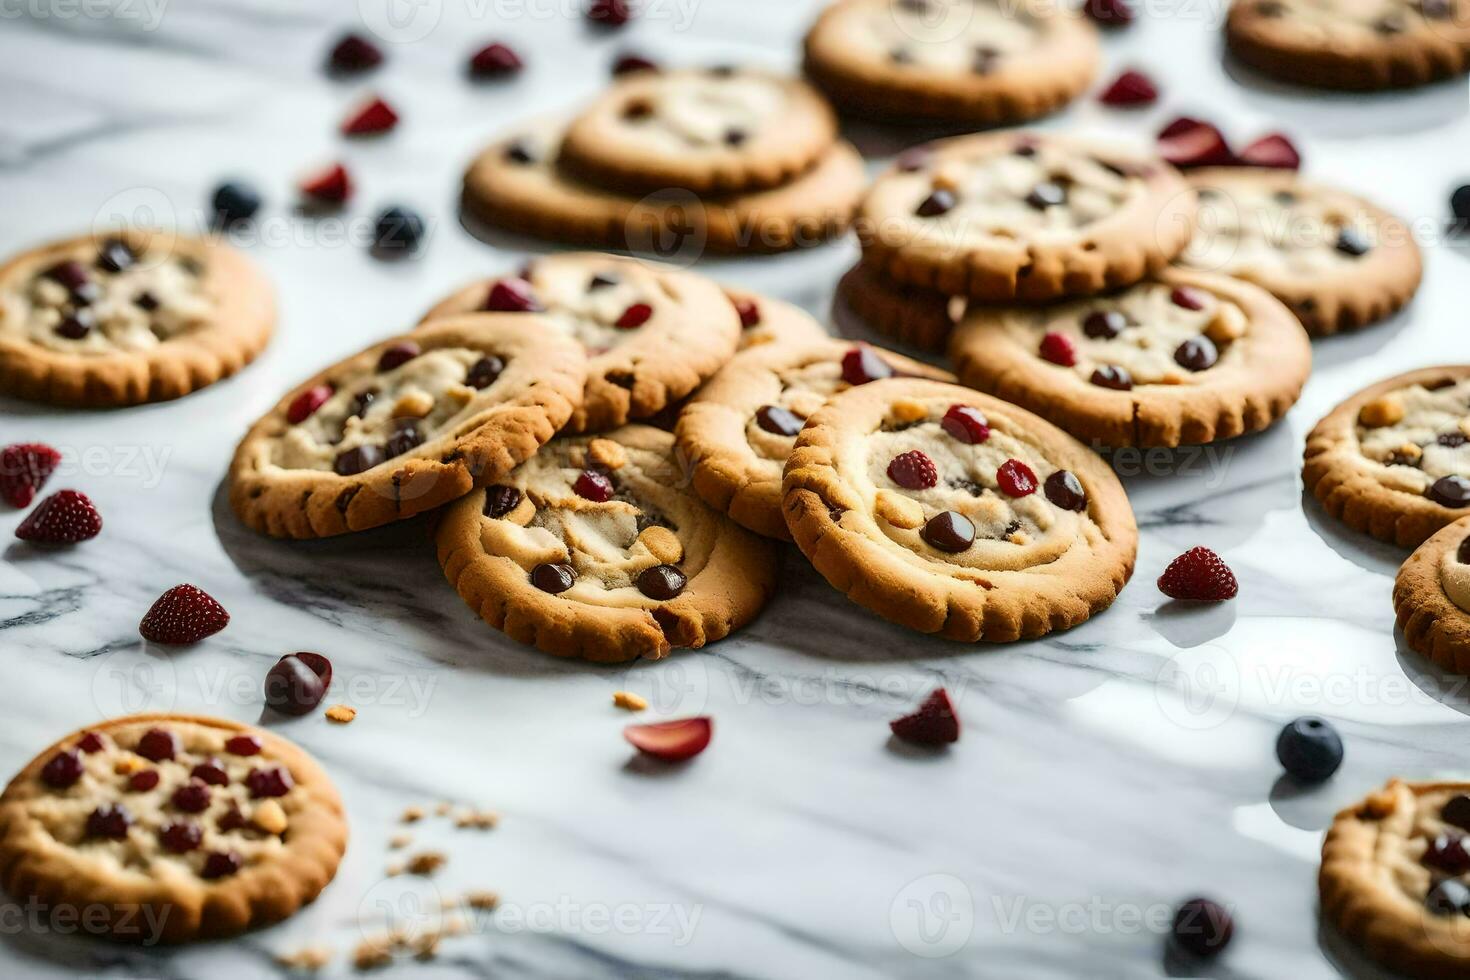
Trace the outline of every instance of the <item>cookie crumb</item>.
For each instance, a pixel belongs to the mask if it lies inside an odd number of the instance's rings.
[[[616,691],[612,696],[613,703],[616,707],[635,712],[645,710],[648,706],[646,700],[635,693],[624,691]]]
[[[381,968],[390,965],[393,959],[392,955],[395,939],[390,935],[380,935],[365,940],[356,947],[353,956],[354,966],[359,970],[369,970]]]
[[[322,946],[305,947],[294,952],[277,955],[274,959],[278,965],[293,970],[314,972],[325,968],[332,960],[334,952],[330,947]]]
[[[464,907],[484,911],[491,911],[498,907],[500,900],[499,893],[488,890],[476,890],[467,893],[461,898],[461,903]]]
[[[435,814],[439,816],[445,816],[449,814],[453,808],[453,803],[447,802],[441,802],[435,806]]]
[[[395,862],[389,864],[385,869],[385,874],[389,877],[394,877],[401,876],[405,871],[405,867],[403,863],[399,862]]]
[[[342,704],[337,704],[328,708],[325,713],[328,720],[340,724],[346,724],[351,722],[355,719],[357,712],[355,708]]]
[[[408,872],[416,875],[429,876],[435,873],[447,863],[447,857],[441,852],[431,851],[417,853],[410,857],[405,868]]]
[[[401,833],[395,835],[389,839],[388,845],[390,849],[398,850],[408,846],[413,840],[413,835],[405,833]]]
[[[494,829],[498,824],[500,819],[499,814],[491,810],[465,810],[456,815],[454,822],[456,827],[460,828],[481,829]]]
[[[402,823],[413,823],[422,819],[425,814],[423,808],[418,806],[410,806],[405,809],[400,817]]]
[[[415,939],[410,945],[416,959],[424,961],[436,958],[442,935],[438,933],[428,933]]]

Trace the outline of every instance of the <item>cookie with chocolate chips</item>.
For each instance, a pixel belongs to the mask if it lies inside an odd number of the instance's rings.
[[[1447,670],[1470,676],[1470,514],[1434,534],[1408,558],[1398,572],[1393,597],[1397,620],[1409,647]]]
[[[1404,547],[1416,547],[1444,527],[1470,514],[1470,366],[1457,365],[1422,369],[1395,376],[1354,394],[1322,419],[1307,437],[1303,473],[1305,488],[1319,500],[1328,513],[1355,529]]]
[[[538,336],[549,320],[557,334],[580,344],[587,356],[587,379],[583,400],[568,423],[573,431],[597,431],[616,427],[630,420],[648,419],[689,394],[734,354],[741,334],[741,316],[717,285],[694,273],[656,263],[595,253],[571,253],[540,257],[529,262],[515,274],[473,283],[455,292],[428,311],[422,322],[429,325],[442,317],[477,311],[534,315],[525,327],[528,336]]]
[[[1151,155],[1086,140],[1038,134],[995,133],[947,139],[906,152],[873,185],[859,209],[857,226],[866,265],[896,281],[949,295],[963,295],[986,301],[1039,301],[1091,294],[1137,282],[1166,265],[1184,248],[1194,230],[1197,196],[1176,170]]]
[[[834,298],[864,324],[895,341],[927,351],[940,352],[947,348],[955,326],[963,317],[969,303],[968,298],[947,296],[934,290],[898,283],[861,261],[847,272],[839,282]]]
[[[230,504],[242,521],[253,529],[277,537],[318,538],[376,527],[426,512],[501,477],[536,452],[569,420],[581,400],[586,371],[582,346],[549,317],[469,314],[442,319],[405,336],[387,340],[329,367],[295,388],[251,428],[236,450],[229,477]]]
[[[19,254],[0,267],[0,393],[56,404],[90,407],[112,407],[175,399],[235,373],[257,356],[271,337],[276,319],[273,290],[263,274],[242,254],[219,241],[137,229],[122,229],[50,244]]]
[[[1298,399],[1311,368],[1310,342],[1298,322],[1282,304],[1260,288],[1235,279],[1174,269],[1113,294],[1044,307],[973,307],[954,334],[950,353],[962,382],[1035,411],[1081,439],[1110,446],[1170,447],[1201,444],[1264,429],[1283,416]]]
[[[1421,85],[1470,71],[1470,0],[1234,0],[1224,28],[1230,52],[1246,64],[1276,78],[1308,86],[1352,90],[1377,90]]]
[[[769,537],[790,540],[781,505],[783,466],[805,421],[833,396],[852,387],[889,377],[911,377],[953,381],[952,374],[886,350],[831,339],[805,343],[786,341],[740,353],[685,405],[674,431],[679,448],[693,468],[693,487],[706,502],[747,528]]]
[[[1294,172],[1253,168],[1209,168],[1188,174],[1200,197],[1199,230],[1176,262],[1187,268],[1230,275],[1260,285],[1290,307],[1312,336],[1324,336],[1365,326],[1388,317],[1409,302],[1419,286],[1423,270],[1420,251],[1404,222],[1354,194],[1302,180]]]
[[[17,901],[39,904],[55,915],[84,913],[88,931],[122,941],[148,945],[227,937],[285,919],[316,898],[332,879],[347,845],[348,829],[338,792],[314,760],[293,744],[266,731],[228,720],[179,714],[148,714],[120,717],[77,731],[44,750],[12,779],[0,799],[0,885]]]
[[[1044,2],[1010,5],[994,0],[845,0],[827,7],[805,38],[805,71],[842,109],[863,117],[995,125],[1025,121],[1053,112],[1080,95],[1092,82],[1100,59],[1097,29],[1071,6]]]
[[[474,612],[513,638],[552,654],[607,662],[661,658],[676,648],[696,648],[722,638],[754,617],[775,590],[776,557],[773,545],[711,510],[691,491],[671,434],[647,426],[631,425],[600,436],[560,437],[497,483],[470,494],[447,511],[438,531],[438,557],[448,580]]]
[[[1052,425],[1018,407],[959,386],[918,379],[886,379],[848,389],[808,419],[787,462],[783,482],[784,515],[797,546],[832,585],[855,602],[898,624],[958,641],[1013,641],[1075,626],[1109,606],[1133,573],[1138,534],[1132,510],[1117,477],[1095,453]]]

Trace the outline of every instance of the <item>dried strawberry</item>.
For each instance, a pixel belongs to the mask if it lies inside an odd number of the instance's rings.
[[[932,692],[915,712],[890,722],[890,727],[894,735],[909,742],[928,745],[950,744],[956,742],[960,735],[960,722],[945,688],[941,687]]]
[[[382,99],[376,97],[363,105],[342,123],[341,130],[344,135],[368,135],[384,133],[394,128],[399,120],[398,113]]]
[[[902,453],[892,458],[887,468],[887,476],[900,486],[912,490],[919,490],[934,487],[938,481],[938,470],[932,459],[922,451],[917,449]]]
[[[648,303],[636,303],[627,308],[615,323],[616,327],[620,329],[632,329],[643,325],[653,316],[653,308]]]
[[[323,384],[308,388],[292,400],[287,410],[287,419],[290,424],[296,425],[304,421],[316,412],[333,395],[334,390],[331,386]]]
[[[181,584],[168,590],[151,607],[140,622],[139,632],[148,641],[167,644],[185,644],[197,642],[222,630],[230,622],[229,614],[215,599],[193,585]]]
[[[345,203],[351,195],[353,187],[348,170],[338,162],[303,179],[298,187],[302,195],[318,203],[334,205]]]
[[[1294,145],[1286,136],[1280,133],[1272,133],[1259,138],[1248,145],[1239,153],[1238,162],[1245,165],[1261,167],[1294,170],[1300,169],[1301,157]]]
[[[483,310],[501,312],[538,312],[542,310],[542,306],[535,296],[531,284],[523,278],[511,278],[498,281],[490,288]]]
[[[16,528],[15,535],[19,539],[42,544],[72,544],[95,537],[102,529],[102,518],[92,503],[83,493],[69,489],[59,491],[43,500]]]
[[[712,720],[704,716],[650,724],[629,725],[624,728],[624,737],[642,753],[669,762],[683,761],[699,754],[708,746],[712,735]]]
[[[1220,130],[1212,124],[1189,117],[1179,117],[1161,130],[1158,136],[1158,149],[1161,156],[1170,163],[1181,168],[1221,165],[1228,165],[1234,162],[1234,155]]]
[[[11,445],[0,451],[0,494],[11,506],[19,508],[28,506],[34,499],[36,493],[44,484],[61,460],[61,454],[48,445],[37,443]]]
[[[1150,105],[1157,100],[1159,93],[1157,86],[1149,77],[1136,70],[1127,70],[1118,76],[1099,96],[1099,102],[1114,107],[1134,107]]]
[[[1075,345],[1066,335],[1049,330],[1042,338],[1039,350],[1040,356],[1046,360],[1064,367],[1075,366],[1077,358]]]
[[[470,58],[470,74],[477,78],[494,78],[503,77],[517,73],[523,68],[523,62],[517,53],[510,47],[502,43],[496,42],[487,45],[479,50]]]
[[[1009,496],[1015,498],[1027,496],[1035,492],[1038,485],[1038,480],[1033,470],[1023,462],[1010,458],[997,469],[997,481],[1001,490]]]
[[[1172,599],[1203,601],[1225,601],[1238,595],[1238,583],[1232,571],[1215,552],[1203,547],[1195,547],[1173,560],[1158,580],[1158,588]]]

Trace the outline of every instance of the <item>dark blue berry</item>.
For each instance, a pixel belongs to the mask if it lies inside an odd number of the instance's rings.
[[[1233,935],[1233,919],[1226,908],[1207,898],[1195,898],[1182,903],[1177,910],[1171,929],[1173,939],[1179,948],[1196,957],[1207,958],[1218,955],[1229,943]]]
[[[255,215],[261,205],[261,198],[258,192],[248,185],[237,181],[230,181],[219,186],[213,196],[212,202],[215,213],[221,223],[225,225],[248,220]]]
[[[1277,740],[1276,751],[1280,763],[1288,773],[1299,781],[1313,783],[1324,781],[1336,772],[1343,760],[1343,743],[1335,729],[1325,720],[1314,717],[1303,717],[1293,721],[1283,728]]]
[[[415,212],[406,208],[394,206],[383,211],[376,220],[374,235],[374,251],[383,255],[406,255],[415,252],[421,244],[425,229],[423,219]]]
[[[1470,184],[1466,184],[1455,189],[1452,193],[1450,198],[1451,210],[1457,224],[1463,227],[1470,227]]]

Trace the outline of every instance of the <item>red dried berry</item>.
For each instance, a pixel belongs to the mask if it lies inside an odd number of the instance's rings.
[[[385,349],[380,356],[377,366],[377,371],[384,372],[392,370],[419,356],[421,352],[420,346],[412,341],[402,341],[391,345]]]
[[[347,34],[335,45],[330,53],[328,61],[328,69],[343,74],[361,72],[377,66],[383,61],[383,54],[375,45],[359,35]]]
[[[48,445],[37,443],[11,445],[0,451],[0,494],[11,506],[19,508],[29,506],[37,493],[61,461],[60,453]]]
[[[1168,162],[1180,168],[1225,165],[1234,163],[1234,155],[1220,130],[1212,124],[1189,117],[1180,117],[1169,124],[1159,133],[1157,145],[1160,155]]]
[[[1035,473],[1024,463],[1015,459],[1009,459],[998,468],[997,481],[1001,490],[1010,497],[1017,498],[1029,495],[1036,491],[1038,483]]]
[[[288,770],[278,766],[274,766],[267,769],[254,769],[246,776],[246,784],[254,798],[285,796],[294,787],[294,781]]]
[[[133,792],[147,792],[157,787],[161,777],[157,770],[151,769],[145,769],[133,773],[129,779],[129,790]]]
[[[754,300],[746,298],[734,300],[734,305],[741,322],[742,329],[750,329],[761,322],[761,312],[759,306]]]
[[[230,622],[229,614],[215,599],[193,585],[181,584],[168,590],[153,604],[140,623],[139,632],[148,641],[166,644],[185,644],[197,642],[222,630]]]
[[[257,754],[261,751],[262,745],[259,739],[255,736],[247,734],[233,736],[225,742],[225,749],[232,754],[242,756],[252,756]]]
[[[501,78],[518,73],[523,67],[523,61],[514,50],[504,43],[496,42],[487,45],[473,54],[470,60],[469,69],[472,76],[476,78]]]
[[[686,760],[700,754],[708,745],[712,736],[712,720],[704,716],[650,724],[629,725],[624,728],[624,738],[641,752],[664,761],[674,762]]]
[[[1084,0],[1083,9],[1087,16],[1101,26],[1110,27],[1121,27],[1131,23],[1135,17],[1134,9],[1124,0]]]
[[[290,424],[300,424],[316,412],[333,395],[334,391],[330,385],[316,385],[302,392],[289,405],[287,411],[287,419]]]
[[[942,687],[932,692],[915,712],[889,722],[893,735],[910,742],[927,745],[949,744],[958,741],[960,734],[960,722],[946,690]]]
[[[1103,104],[1114,107],[1127,108],[1151,105],[1157,100],[1159,93],[1158,88],[1151,78],[1136,70],[1127,70],[1118,76],[1099,96],[1099,101]]]
[[[523,278],[511,278],[498,281],[492,285],[484,305],[484,310],[494,312],[539,312],[543,308],[535,296],[531,284]]]
[[[980,410],[966,405],[957,404],[949,407],[940,423],[945,432],[960,442],[967,444],[978,444],[987,441],[991,432],[987,419]]]
[[[210,853],[204,863],[201,874],[204,879],[216,879],[230,876],[238,872],[243,867],[243,861],[238,853],[231,851]]]
[[[350,198],[353,187],[349,173],[342,164],[337,163],[316,172],[303,179],[299,185],[299,190],[303,196],[318,204],[327,205],[339,205],[344,203]]]
[[[61,751],[50,759],[41,769],[40,778],[50,787],[59,789],[68,787],[76,783],[83,774],[84,769],[80,753],[73,749]]]
[[[390,131],[396,126],[399,117],[395,110],[383,99],[376,97],[361,106],[342,123],[341,132],[345,135],[374,135]]]
[[[1299,169],[1301,164],[1301,155],[1294,145],[1285,135],[1278,133],[1271,133],[1252,142],[1239,153],[1238,160],[1240,164],[1260,167],[1293,170]]]
[[[1042,338],[1039,350],[1040,356],[1044,359],[1055,364],[1066,367],[1074,366],[1078,360],[1075,345],[1066,335],[1049,330]]]
[[[141,756],[155,762],[171,760],[177,755],[181,747],[178,737],[169,730],[161,728],[151,728],[141,736],[135,750]]]
[[[101,736],[95,732],[87,732],[80,738],[76,744],[76,748],[85,753],[91,754],[101,750],[106,746]]]
[[[194,813],[201,812],[208,807],[211,795],[209,788],[202,782],[192,779],[190,782],[178,787],[171,796],[172,805],[183,812]]]
[[[912,490],[929,489],[938,483],[938,470],[932,459],[920,450],[910,450],[894,457],[887,466],[887,474],[897,485]]]
[[[1238,583],[1232,571],[1215,552],[1203,547],[1195,547],[1173,560],[1158,579],[1158,586],[1161,592],[1173,599],[1197,601],[1225,601],[1238,595]]]
[[[202,840],[202,831],[193,821],[171,821],[160,830],[159,839],[165,849],[172,853],[186,853],[198,847]]]
[[[1207,302],[1207,297],[1202,291],[1188,286],[1178,286],[1171,291],[1170,299],[1173,304],[1187,310],[1196,311],[1202,310]]]
[[[894,373],[893,368],[876,353],[872,348],[865,344],[859,344],[845,353],[841,361],[843,381],[854,386],[891,377]]]
[[[102,518],[92,503],[84,494],[66,488],[46,498],[16,527],[15,534],[18,539],[41,544],[71,544],[96,537],[102,527]]]
[[[577,478],[573,486],[574,491],[583,498],[596,502],[604,502],[612,498],[614,490],[611,480],[604,474],[595,470],[584,470]]]
[[[616,76],[643,71],[657,72],[660,66],[648,58],[635,54],[628,53],[618,56],[612,67],[612,74]]]
[[[587,18],[593,22],[602,26],[615,28],[624,26],[632,17],[632,11],[626,0],[592,0],[586,11]]]
[[[211,757],[195,765],[191,770],[191,776],[209,785],[225,785],[229,783],[228,773],[219,759]]]
[[[614,324],[618,329],[632,329],[644,325],[653,315],[653,309],[648,303],[636,303],[627,308]]]

